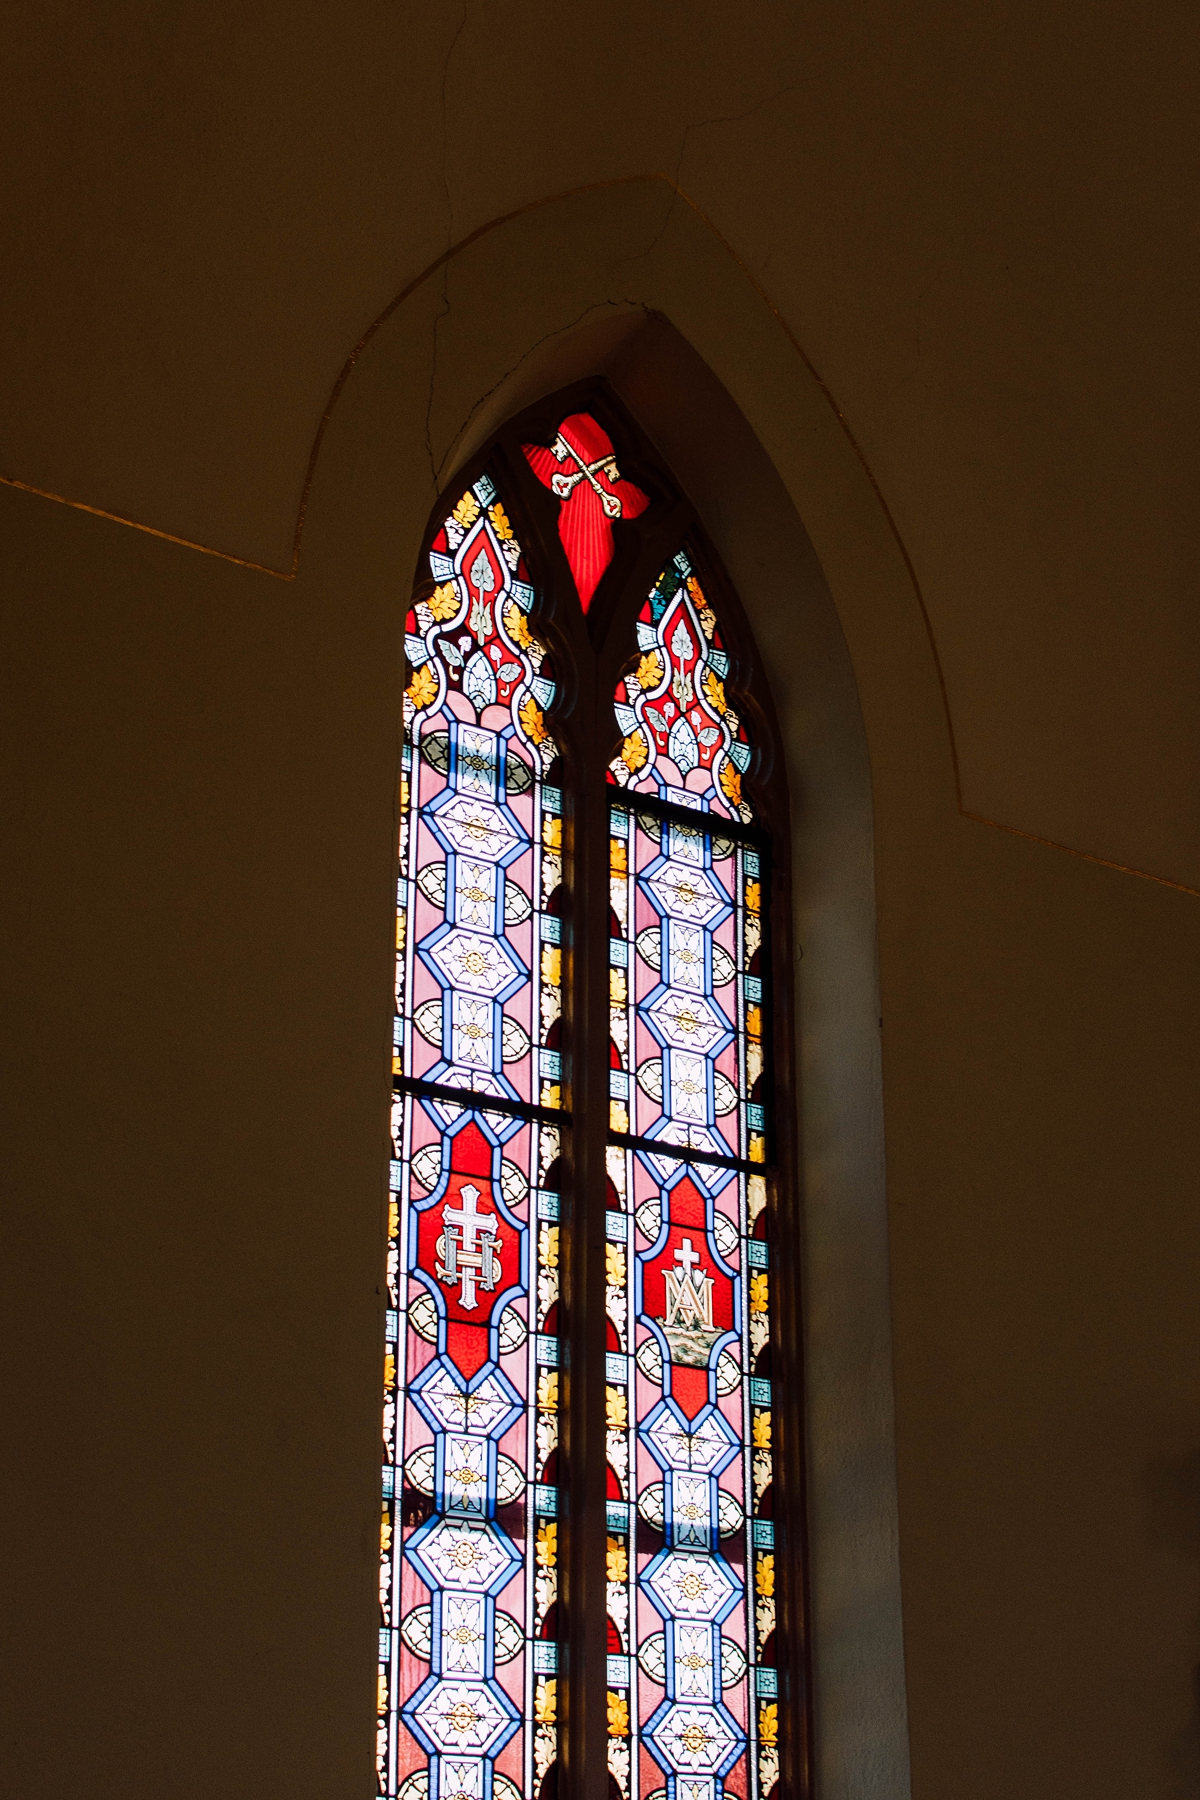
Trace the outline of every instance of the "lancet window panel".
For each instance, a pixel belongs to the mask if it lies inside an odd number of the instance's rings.
[[[704,593],[686,550],[681,548],[663,570],[640,610],[636,626],[638,660],[618,691],[615,711],[623,736],[620,752],[609,767],[612,780],[634,792],[651,794],[748,822],[754,814],[742,791],[742,779],[754,755],[745,725],[725,694],[730,661],[716,613]]]
[[[752,749],[723,689],[729,666],[717,619],[683,550],[660,575],[637,621],[638,661],[616,690],[615,711],[624,739],[609,778],[622,794],[610,803],[610,1195],[607,1303],[614,1348],[609,1357],[611,1512],[609,1615],[620,1650],[609,1661],[610,1771],[623,1800],[641,1800],[664,1789],[677,1800],[768,1796],[779,1780],[778,1674],[775,1655],[775,1583],[763,1005],[766,850],[740,783]]]
[[[535,1790],[557,1756],[557,1506],[560,1099],[562,799],[551,776],[558,752],[544,719],[555,692],[548,656],[527,623],[534,596],[520,546],[490,476],[483,475],[459,497],[429,548],[427,592],[409,610],[397,916],[394,1101],[381,1541],[378,1791],[389,1800],[514,1800]]]
[[[517,420],[447,502],[432,532],[409,614],[398,892],[377,1762],[382,1800],[564,1800],[606,1772],[608,1800],[777,1800],[806,1793],[798,1578],[784,1551],[802,1536],[795,1463],[780,1465],[773,1401],[779,1364],[777,1218],[781,1200],[770,923],[776,876],[760,771],[764,709],[746,700],[746,646],[727,587],[669,481],[610,405],[598,417],[574,396]],[[609,880],[574,883],[580,856]],[[602,1605],[607,1653],[597,1663],[592,1647]],[[606,992],[591,976],[606,945]],[[590,1247],[604,1212],[603,1261]]]

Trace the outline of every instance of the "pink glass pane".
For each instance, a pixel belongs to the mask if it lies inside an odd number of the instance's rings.
[[[390,1219],[381,1542],[378,1792],[388,1800],[517,1800],[535,1790],[557,1755],[557,1644],[543,1634],[557,1597],[557,1488],[546,1472],[557,1447],[558,1128],[489,1108],[487,1099],[559,1108],[561,794],[547,777],[558,753],[543,718],[555,690],[547,656],[526,623],[534,595],[504,507],[486,475],[465,492],[435,537],[429,559],[434,591],[410,609],[405,640],[412,676],[406,693],[397,932],[393,1194]],[[411,1092],[411,1081],[433,1084],[444,1093]]]
[[[645,1800],[661,1788],[690,1800],[766,1800],[779,1774],[769,1308],[762,1031],[764,851],[745,841],[749,809],[739,786],[750,745],[723,692],[728,665],[716,620],[682,554],[656,586],[638,624],[639,665],[615,697],[625,745],[611,772],[610,841],[610,1114],[607,1303],[613,1346],[608,1358],[608,1457],[621,1497],[609,1499],[608,1608],[622,1651],[609,1657],[610,1773],[624,1800]],[[639,793],[690,810],[695,824],[638,809]]]

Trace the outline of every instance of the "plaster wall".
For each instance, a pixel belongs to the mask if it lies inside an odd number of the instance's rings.
[[[798,807],[815,1562],[823,1793],[899,1800],[909,1775],[918,1800],[1193,1794],[1200,1783],[1200,1373],[1196,1357],[1195,896],[979,823],[970,813],[1195,887],[1195,621],[1186,582],[1193,522],[1178,487],[1190,437],[1182,305],[1191,269],[1170,166],[1181,137],[1191,20],[1170,12],[1141,34],[1119,9],[998,13],[770,12],[755,18],[582,15],[556,37],[535,7],[509,19],[392,12],[215,22],[133,8],[48,13],[13,46],[11,240],[4,474],[226,553],[210,556],[9,486],[0,489],[5,631],[5,1502],[5,1783],[14,1794],[368,1794],[372,1585],[387,982],[401,608],[432,493],[496,408],[571,360],[604,365],[690,484],[736,574],[777,683]],[[748,495],[697,451],[691,388],[716,378],[796,566],[790,590],[755,571]],[[244,564],[289,568],[311,444],[347,351],[401,290],[329,415],[291,582]],[[445,248],[508,209],[517,215],[416,281]],[[666,169],[548,206],[548,191]],[[689,175],[720,231],[678,192]]]
[[[1177,0],[1146,10],[1122,0],[985,0],[967,7],[934,0],[754,0],[742,9],[699,0],[566,8],[547,0],[488,9],[464,0],[265,3],[239,11],[184,0],[165,11],[150,0],[57,0],[1,19],[0,214],[8,277],[0,293],[0,474],[286,569],[311,441],[346,352],[387,303],[451,247],[497,218],[578,186],[659,174],[712,222],[803,344],[864,449],[921,576],[951,697],[966,805],[977,814],[1199,888],[1196,609],[1177,604],[1198,558],[1189,474],[1196,462],[1196,255],[1187,174],[1195,169],[1196,10]]]

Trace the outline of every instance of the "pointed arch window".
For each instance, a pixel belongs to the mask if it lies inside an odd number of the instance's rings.
[[[739,605],[688,504],[606,389],[594,386],[549,401],[510,424],[437,509],[409,613],[399,868],[380,1605],[378,1779],[383,1800],[549,1800],[560,1791],[612,1800],[762,1800],[807,1792],[799,1407],[772,1405],[781,1382],[799,1394],[795,1295],[781,1295],[774,1260],[790,1211],[786,1114],[774,1101],[789,1025],[771,969],[773,921],[786,958],[786,863],[769,702]]]

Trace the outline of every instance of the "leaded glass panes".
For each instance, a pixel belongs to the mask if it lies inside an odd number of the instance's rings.
[[[779,1776],[764,1092],[762,903],[766,853],[740,788],[750,746],[723,693],[727,664],[714,614],[682,552],[656,584],[637,624],[640,661],[618,690],[615,707],[625,742],[613,770],[625,789],[610,805],[610,1110],[607,1307],[611,1331],[606,1373],[609,1468],[610,1770],[624,1800],[639,1800],[665,1787],[672,1800],[769,1794]]]
[[[754,816],[742,793],[742,777],[751,762],[751,749],[744,725],[724,691],[730,662],[714,610],[705,597],[686,551],[680,550],[663,570],[642,608],[636,624],[638,659],[617,693],[615,711],[624,741],[609,770],[614,781],[630,789],[746,821]]]
[[[448,497],[409,613],[397,929],[378,1734],[380,1800],[560,1800],[595,1794],[602,1769],[611,1800],[772,1800],[780,1785],[786,1669],[777,1628],[777,1494],[784,1493],[772,1405],[775,1166],[768,1045],[770,848],[747,714],[745,661],[735,662],[729,610],[685,507],[643,457],[636,485],[624,476],[615,426],[559,399],[502,432],[483,474]],[[611,571],[645,570],[636,601]],[[531,573],[511,519],[543,557]],[[600,872],[571,886],[567,833],[574,867]]]
[[[546,653],[527,625],[534,592],[505,509],[486,474],[463,493],[436,535],[428,558],[432,590],[409,611],[397,935],[393,1196],[390,1225],[379,1688],[378,1791],[407,1800],[515,1800],[534,1791],[557,1754],[557,1651],[552,1612],[557,1595],[558,1255],[560,916],[562,877],[561,794],[546,778],[557,752],[543,719],[555,689]]]

